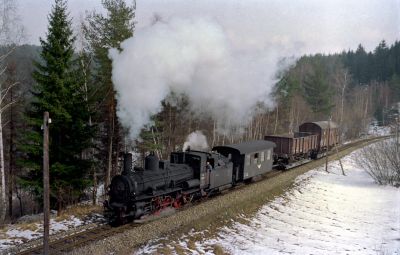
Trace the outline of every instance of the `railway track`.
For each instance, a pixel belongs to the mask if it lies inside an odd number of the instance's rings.
[[[134,228],[135,227],[144,223],[134,223],[136,222],[117,227],[112,227],[108,225],[99,225],[99,226],[63,237],[56,240],[51,240],[50,245],[50,254],[61,254],[70,251],[75,248],[82,246],[86,244],[112,236],[116,234],[121,233],[128,229]],[[340,152],[350,148],[359,146],[388,138],[390,136],[380,137],[369,138],[355,141],[341,146],[337,150]],[[27,255],[30,254],[43,254],[43,248],[39,241],[37,245],[29,248],[23,248],[18,251],[10,253],[11,254]],[[266,173],[263,179],[269,179],[275,176],[280,174],[283,170],[276,170]],[[332,151],[329,156],[334,159],[337,151]],[[296,168],[308,163],[308,162],[303,163],[305,164],[298,165],[292,168]],[[246,185],[241,185],[236,188],[241,188]],[[316,162],[315,160],[310,162]],[[322,159],[316,160],[318,161]]]
[[[50,254],[61,254],[69,251],[76,247],[78,247],[93,241],[100,240],[104,238],[108,237],[112,235],[124,232],[126,229],[134,227],[140,224],[138,223],[132,223],[117,227],[112,227],[109,225],[103,225],[77,233],[72,234],[56,240],[52,240],[49,245],[50,250]],[[29,248],[19,252],[16,254],[23,255],[30,255],[43,254],[43,247],[39,246],[34,246],[36,247]]]

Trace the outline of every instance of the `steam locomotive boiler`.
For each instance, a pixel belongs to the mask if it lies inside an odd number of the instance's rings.
[[[159,160],[153,152],[145,158],[145,163],[144,168],[136,167],[132,168],[132,154],[126,154],[124,158],[124,169],[121,174],[114,177],[109,188],[109,201],[105,201],[105,212],[111,222],[122,224],[130,220],[139,218],[144,215],[152,214],[164,208],[171,206],[177,208],[188,201],[209,193],[216,189],[231,182],[232,164],[229,159],[217,153],[196,151],[186,151],[184,152],[175,152],[171,153],[169,161],[163,160]],[[212,175],[206,166],[207,161],[218,166],[218,181],[209,179]]]

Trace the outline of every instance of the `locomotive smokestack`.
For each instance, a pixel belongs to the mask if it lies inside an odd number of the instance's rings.
[[[123,172],[127,174],[128,173],[132,171],[132,157],[133,159],[132,153],[125,153],[124,156],[124,165]]]
[[[146,170],[150,170],[155,171],[159,169],[159,160],[157,156],[155,154],[153,150],[147,157],[146,155],[145,162],[145,168]]]

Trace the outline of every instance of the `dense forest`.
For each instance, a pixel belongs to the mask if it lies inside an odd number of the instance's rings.
[[[40,212],[42,191],[41,158],[42,153],[41,128],[44,111],[49,111],[53,121],[50,127],[50,166],[52,207],[60,211],[73,204],[91,199],[96,203],[97,188],[101,185],[107,187],[112,177],[121,171],[121,156],[123,152],[133,150],[142,155],[155,150],[160,157],[167,158],[170,152],[181,148],[187,136],[193,131],[201,130],[207,138],[210,146],[247,140],[262,139],[265,134],[294,133],[301,122],[325,120],[330,117],[340,125],[343,139],[357,138],[363,135],[374,118],[380,125],[390,124],[398,110],[395,106],[400,100],[400,41],[389,45],[383,40],[369,53],[360,44],[357,49],[330,55],[321,54],[302,56],[289,68],[276,75],[278,79],[275,89],[276,107],[272,110],[259,112],[240,134],[232,132],[222,134],[217,132],[215,122],[211,117],[198,117],[190,112],[189,102],[183,96],[176,105],[164,100],[162,111],[153,117],[153,125],[143,129],[138,141],[130,141],[117,115],[118,100],[111,77],[112,67],[107,50],[114,48],[121,50],[120,43],[135,34],[135,6],[129,6],[122,0],[103,0],[104,13],[92,12],[87,14],[80,31],[73,31],[65,0],[56,0],[49,18],[49,26],[46,37],[41,39],[41,46],[2,43],[0,50],[2,71],[0,75],[1,93],[1,113],[4,161],[6,201],[2,201],[8,209],[6,218],[12,220],[22,215]]]

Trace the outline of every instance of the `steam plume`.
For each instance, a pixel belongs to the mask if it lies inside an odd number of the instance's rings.
[[[171,92],[187,95],[193,111],[206,114],[229,126],[243,125],[250,120],[257,105],[262,105],[267,108],[272,108],[274,103],[271,93],[275,82],[274,75],[277,70],[278,59],[273,50],[239,51],[234,49],[223,28],[213,20],[201,18],[191,19],[182,19],[174,18],[167,22],[158,22],[148,27],[136,31],[135,36],[124,41],[121,45],[122,51],[110,50],[109,54],[113,62],[112,80],[117,91],[118,101],[118,114],[123,125],[129,128],[131,137],[136,139],[144,125],[151,124],[150,117],[161,110],[161,103]]]
[[[190,147],[190,149],[199,150],[207,150],[209,147],[206,137],[201,131],[195,131],[188,135],[185,142],[183,146],[183,151],[184,151]]]

